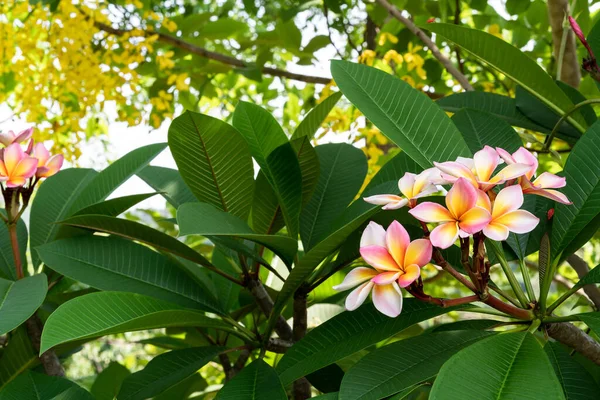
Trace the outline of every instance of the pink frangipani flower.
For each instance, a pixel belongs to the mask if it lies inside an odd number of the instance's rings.
[[[400,223],[393,221],[386,231],[382,226],[371,221],[361,236],[360,253],[364,260],[374,268],[361,267],[353,269],[345,278],[342,283],[333,288],[340,291],[356,287],[346,298],[346,309],[351,311],[357,309],[366,299],[371,291],[374,305],[381,312],[390,317],[395,317],[399,315],[402,309],[403,299],[401,289],[410,285],[420,276],[420,269],[430,261],[432,253],[432,245],[428,239],[418,239],[411,242],[408,233]]]
[[[57,173],[60,169],[64,161],[64,156],[60,154],[52,156],[51,157],[49,152],[42,143],[38,143],[33,147],[32,156],[38,159],[36,175],[38,178],[42,178],[49,177]]]
[[[449,191],[445,199],[447,208],[432,202],[425,202],[410,210],[409,213],[422,222],[431,223],[441,223],[431,232],[430,239],[433,246],[444,249],[449,247],[458,239],[459,234],[464,237],[479,231],[488,224],[492,217],[489,211],[484,208],[477,206],[478,196],[477,190],[473,186],[467,179],[461,177],[457,179],[453,186]]]
[[[11,144],[2,151],[2,156],[0,162],[0,181],[6,181],[6,186],[10,188],[22,186],[26,183],[26,180],[32,177],[36,171],[38,163],[37,159],[29,156],[24,152],[18,143]]]
[[[501,170],[495,175],[492,174],[500,163],[500,158],[497,152],[489,146],[485,146],[484,148],[476,153],[472,159],[460,157],[454,162],[433,163],[442,173],[442,178],[451,183],[456,182],[458,178],[463,178],[472,184],[474,188],[487,191],[495,186],[525,174],[530,170],[530,166],[526,164],[518,163],[508,165]]]
[[[7,132],[0,132],[0,141],[3,145],[8,146],[13,143],[21,143],[31,138],[33,132],[33,128],[29,128],[22,131],[18,134],[16,134],[11,130]]]
[[[523,175],[529,179],[530,179],[534,176],[538,167],[538,161],[536,157],[529,151],[525,148],[521,147],[515,152],[512,155],[507,151],[501,148],[497,147],[496,150],[499,156],[509,165],[518,163],[525,164],[531,166],[528,172]]]
[[[412,200],[432,194],[438,191],[437,187],[431,183],[431,174],[434,172],[432,168],[421,172],[419,175],[407,172],[399,181],[398,186],[400,191],[404,197],[392,194],[387,194],[375,195],[364,198],[367,203],[378,205],[383,205],[382,209],[387,210],[392,210],[401,208],[408,204]]]
[[[491,214],[492,219],[489,222],[483,229],[484,235],[492,240],[503,241],[508,238],[509,232],[520,234],[531,232],[538,224],[540,220],[528,211],[524,210],[519,210],[523,203],[523,193],[519,185],[512,185],[501,190],[497,195],[492,205],[489,198],[484,192],[479,192],[478,206],[487,209]]]

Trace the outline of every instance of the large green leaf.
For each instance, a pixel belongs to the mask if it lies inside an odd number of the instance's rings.
[[[570,154],[565,165],[564,174],[566,181],[566,187],[560,190],[574,203],[572,205],[556,204],[552,232],[552,250],[553,258],[565,249],[574,238],[585,229],[589,232],[589,238],[593,235],[595,230],[586,229],[587,225],[600,213],[600,169],[596,166],[600,165],[600,122],[595,122],[576,144]]]
[[[246,142],[236,129],[221,120],[197,113],[187,111],[180,116],[174,119],[169,129],[169,146],[176,162],[181,175],[193,194],[202,202],[206,202],[245,220],[249,214],[254,184],[252,159]]]
[[[396,182],[408,172],[417,174],[423,171],[423,168],[418,164],[404,152],[400,152],[384,164],[374,177],[370,180],[363,193],[367,193],[379,185],[392,181]],[[399,188],[395,187],[394,192],[399,194]]]
[[[464,140],[445,112],[423,93],[413,88],[407,83],[383,71],[363,65],[335,60],[331,62],[331,72],[340,89],[351,102],[393,142],[424,168],[432,167],[432,162],[454,160],[459,156],[470,157],[470,152]]]
[[[54,376],[48,376],[44,374],[28,371],[15,379],[0,392],[0,400],[89,400],[93,400],[92,395],[75,383],[67,379]]]
[[[575,316],[578,318],[586,324],[593,331],[598,334],[600,333],[600,312],[591,312],[589,313],[579,314]]]
[[[43,302],[47,291],[47,277],[43,274],[39,274],[15,281],[0,279],[0,335],[3,335],[13,330],[33,315]]]
[[[0,390],[24,371],[39,363],[39,359],[32,346],[26,327],[22,325],[12,332],[8,339],[8,345],[4,347],[0,361]]]
[[[588,284],[595,284],[600,283],[600,265],[597,265],[597,266],[593,268],[583,277],[574,285],[574,288],[580,288]]]
[[[215,400],[245,400],[249,399],[258,400],[287,400],[287,395],[274,369],[259,358],[246,367],[217,393]]]
[[[180,229],[180,234],[183,236],[191,235],[214,236],[220,236],[250,240],[263,245],[267,247],[280,256],[287,265],[291,265],[297,250],[297,241],[288,237],[277,235],[256,234],[245,222],[231,214],[221,211],[207,203],[188,203],[180,207],[177,212],[177,219]]]
[[[464,349],[453,356],[443,365],[433,386],[430,398],[435,400],[456,399],[464,400],[466,394],[474,399],[532,399],[559,400],[564,398],[561,386],[547,357],[539,343],[529,332],[501,334],[482,340]]]
[[[144,369],[131,375],[125,379],[121,387],[118,397],[119,400],[143,400],[161,393],[183,380],[189,377],[218,355],[225,348],[214,346],[208,347],[197,347],[171,351],[157,356],[150,361]]]
[[[313,138],[315,134],[325,120],[327,116],[342,96],[342,92],[334,93],[310,110],[298,126],[292,135],[291,139],[293,140],[301,137],[306,136],[309,140]]]
[[[472,153],[479,151],[486,145],[490,146],[493,148],[500,147],[512,153],[522,146],[522,141],[517,133],[508,123],[485,112],[475,110],[465,109],[454,114],[452,120],[460,131]]]
[[[198,201],[184,181],[179,171],[168,168],[156,166],[147,166],[136,174],[140,178],[156,191],[161,193],[170,204],[177,208],[184,203]]]
[[[214,328],[231,332],[231,328],[217,319],[210,318],[199,312],[185,309],[177,305],[138,294],[122,292],[97,292],[78,297],[63,304],[54,311],[47,320],[42,333],[40,354],[59,344],[81,339],[132,331],[171,327],[185,327],[185,326]]]
[[[565,348],[560,343],[548,341],[544,347],[544,349],[551,363],[563,389],[566,399],[575,400],[594,400],[600,392],[600,387],[584,367],[573,359]]]
[[[282,382],[286,385],[297,379],[389,337],[414,324],[448,312],[458,308],[443,308],[413,299],[405,299],[402,313],[396,318],[392,319],[380,313],[370,304],[351,312],[347,311],[334,317],[311,331],[301,340],[288,350],[276,367]]]
[[[0,278],[4,278],[13,280],[17,280],[16,272],[16,268],[12,251],[12,247],[7,225],[3,221],[0,225]],[[22,265],[24,271],[27,271],[27,258],[26,256],[28,240],[28,236],[27,227],[22,219],[20,217],[17,223],[17,235]],[[4,210],[0,211],[4,215],[6,215]]]
[[[96,203],[82,209],[76,212],[75,215],[80,215],[91,214],[112,216],[115,217],[126,211],[135,205],[157,194],[158,193],[145,193],[143,194],[138,194],[120,197]]]
[[[309,250],[326,237],[327,233],[331,232],[332,224],[343,212],[346,207],[355,197],[362,185],[367,172],[367,164],[365,156],[359,149],[347,144],[327,144],[316,147],[316,151],[319,159],[320,169],[319,177],[316,188],[310,200],[302,211],[300,222],[300,232],[305,251]]]
[[[99,173],[78,193],[77,198],[71,206],[69,212],[72,214],[86,207],[104,200],[116,189],[147,165],[151,161],[166,148],[167,143],[157,143],[138,148],[130,152],[113,163],[108,167]]]
[[[468,330],[437,333],[405,339],[377,349],[364,357],[345,374],[340,391],[339,400],[377,400],[407,389],[421,382],[433,379],[445,361],[458,351],[492,334],[484,331]]]
[[[96,400],[114,400],[116,397],[123,382],[131,373],[127,368],[117,362],[114,361],[109,363],[109,365],[100,372],[94,381],[90,391]]]
[[[573,107],[573,103],[565,93],[558,87],[554,81],[533,59],[502,39],[483,31],[453,24],[436,23],[427,25],[426,29],[439,35],[453,42],[467,51],[478,59],[487,63],[501,72],[535,96],[559,115],[563,115]],[[567,119],[581,132],[585,131],[586,123],[580,114],[575,114]]]
[[[220,306],[210,293],[201,289],[187,274],[166,257],[142,245],[116,237],[84,236],[51,242],[37,249],[41,259],[50,268],[66,276],[101,290],[111,290],[126,291],[151,296],[187,307],[222,313]]]
[[[301,185],[302,177],[297,157],[280,125],[270,113],[261,107],[251,103],[240,102],[237,106],[233,115],[233,124],[247,141],[252,155],[260,167],[267,180],[271,184],[277,199],[290,236],[296,239],[298,232],[298,219],[301,205]]]
[[[91,169],[83,169],[73,168],[63,170],[45,180],[40,186],[33,200],[30,217],[30,244],[32,259],[34,267],[39,266],[39,259],[37,253],[33,249],[55,239],[60,227],[56,222],[60,221],[69,216],[73,204],[81,192],[99,173]]]
[[[463,109],[471,109],[485,112],[505,121],[510,125],[549,134],[551,130],[544,126],[538,124],[528,118],[521,112],[517,109],[515,99],[497,94],[493,93],[474,91],[469,91],[455,94],[441,98],[436,103],[443,109],[450,112],[456,113]]]

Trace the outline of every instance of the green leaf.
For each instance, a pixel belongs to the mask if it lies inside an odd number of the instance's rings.
[[[222,121],[205,115],[187,111],[180,116],[174,119],[169,129],[169,146],[183,179],[197,199],[215,206],[245,220],[249,214],[254,184],[252,159],[246,142],[236,129]]]
[[[0,392],[0,400],[72,400],[93,400],[92,395],[75,383],[64,378],[50,376],[30,371],[28,371],[15,379]]]
[[[296,155],[280,125],[270,113],[259,106],[241,101],[237,106],[233,115],[233,124],[247,141],[252,155],[272,187],[276,196],[290,236],[296,238],[298,233],[298,219],[300,211],[301,193],[301,172]]]
[[[112,290],[132,292],[150,296],[184,306],[218,313],[222,313],[220,306],[210,293],[204,291],[183,271],[166,257],[142,245],[116,237],[90,236],[83,236],[51,242],[37,249],[41,259],[50,268],[70,278],[101,290]]]
[[[10,334],[8,344],[4,349],[0,361],[0,392],[10,382],[22,373],[40,362],[38,357],[33,348],[27,331],[26,326],[22,325]]]
[[[531,58],[509,43],[486,32],[452,24],[434,23],[426,25],[425,29],[440,35],[461,47],[478,59],[489,64],[514,81],[551,108],[556,114],[563,115],[573,107],[573,103],[565,93],[557,86],[552,78]],[[577,113],[567,119],[581,132],[585,131],[586,124],[583,118]]]
[[[568,351],[559,343],[548,341],[544,347],[547,356],[550,361],[559,380],[566,398],[572,400],[592,400],[597,398],[597,393],[600,393],[600,386],[594,381],[592,377],[582,365],[578,363],[570,356]]]
[[[551,130],[534,122],[525,116],[522,112],[517,109],[515,99],[497,94],[493,93],[472,91],[454,94],[440,99],[435,102],[444,110],[455,113],[463,109],[471,109],[485,112],[505,121],[510,125],[524,128],[547,134],[549,134]]]
[[[434,102],[421,92],[413,88],[407,83],[383,71],[362,65],[333,59],[331,63],[331,72],[340,89],[351,102],[393,142],[424,168],[432,167],[432,161],[443,161],[454,160],[459,156],[467,157],[471,155],[469,150],[460,133],[445,113]]]
[[[499,320],[481,319],[470,319],[466,320],[461,320],[454,322],[444,324],[435,326],[431,330],[431,332],[462,331],[465,330],[486,330],[494,327],[499,324]]]
[[[56,309],[47,320],[42,333],[40,354],[59,344],[81,339],[98,337],[111,334],[159,328],[188,326],[214,328],[227,331],[231,331],[230,327],[218,320],[210,318],[199,312],[184,309],[183,307],[150,297],[132,293],[107,291],[92,293],[78,297],[63,304]]]
[[[544,310],[549,290],[554,277],[553,263],[550,257],[551,253],[551,248],[549,238],[546,232],[542,237],[540,244],[538,265],[539,271],[539,287],[540,289],[539,298]]]
[[[407,389],[421,382],[431,380],[446,361],[458,351],[492,334],[486,331],[455,331],[429,334],[406,339],[381,347],[365,356],[345,374],[339,396],[339,400],[377,400]]]
[[[231,214],[220,211],[209,204],[203,203],[188,203],[180,207],[177,212],[177,219],[180,229],[180,235],[184,236],[191,235],[214,236],[221,236],[249,240],[261,244],[275,252],[287,265],[291,265],[297,250],[297,241],[288,237],[277,235],[272,235],[258,234],[252,231],[245,222]]]
[[[17,280],[16,268],[12,251],[12,247],[7,225],[2,221],[0,221],[0,278],[4,278],[12,280]],[[27,259],[26,254],[28,241],[28,237],[27,227],[22,219],[20,217],[17,223],[17,235],[23,270],[27,272]],[[4,216],[7,213],[3,210],[1,212]]]
[[[147,193],[143,194],[139,194],[120,197],[96,203],[82,209],[76,212],[75,215],[83,215],[87,214],[104,215],[116,217],[135,205],[157,194],[158,193]]]
[[[370,304],[351,312],[347,311],[334,317],[310,331],[307,335],[287,351],[277,366],[277,371],[282,382],[286,385],[301,377],[359,351],[391,336],[414,324],[448,312],[457,308],[443,308],[413,299],[405,299],[402,313],[396,318],[391,319],[378,311]]]
[[[522,399],[526,398],[535,399],[564,399],[561,386],[549,361],[539,343],[529,332],[499,334],[480,341],[462,350],[449,359],[442,367],[433,385],[430,398],[435,400],[456,399],[464,400],[466,392],[473,399]]]
[[[305,136],[310,140],[312,139],[325,120],[328,115],[338,102],[342,95],[342,92],[336,92],[328,97],[309,111],[302,121],[300,123],[292,135],[291,140],[293,140]],[[318,36],[311,41],[307,47],[318,37]],[[325,36],[328,44],[329,42],[329,38]]]
[[[221,389],[217,394],[215,400],[245,400],[249,399],[258,400],[287,400],[286,392],[273,368],[259,358],[247,366]]]
[[[159,143],[141,147],[130,152],[113,163],[103,171],[99,173],[78,193],[77,198],[71,206],[69,211],[70,215],[86,207],[104,200],[115,190],[144,167],[166,148],[167,143]]]
[[[598,334],[600,333],[600,312],[591,312],[589,313],[579,314],[575,316],[578,318],[586,324],[593,331]]]
[[[554,219],[552,227],[552,258],[554,258],[565,249],[568,245],[600,213],[600,171],[597,167],[600,163],[600,122],[595,122],[576,144],[570,154],[565,165],[564,174],[566,181],[566,186],[561,190],[573,203],[572,205],[556,204]],[[589,232],[588,240],[595,232]]]
[[[583,277],[574,285],[574,288],[580,288],[588,284],[593,284],[600,283],[600,264],[593,268]]]
[[[131,373],[127,368],[117,362],[114,361],[109,363],[109,365],[100,372],[94,381],[90,391],[96,400],[114,400],[116,397],[123,382]]]
[[[183,380],[189,377],[214,358],[224,349],[223,347],[212,346],[208,347],[198,347],[179,350],[174,350],[154,357],[147,365],[144,369],[129,376],[123,383],[118,396],[119,400],[143,400],[161,393]]]
[[[332,224],[343,212],[346,207],[355,197],[362,185],[367,172],[367,164],[366,159],[362,151],[348,144],[327,144],[319,146],[315,149],[319,158],[320,170],[319,177],[316,188],[310,200],[302,212],[300,220],[300,233],[305,251],[308,251],[323,239],[331,230]]]
[[[395,156],[384,164],[374,177],[369,182],[364,191],[365,194],[379,185],[392,181],[397,182],[407,172],[415,173],[416,174],[422,172],[423,168],[412,159],[404,152],[401,152]],[[396,184],[395,190],[397,194],[399,191]]]
[[[462,134],[471,152],[474,153],[480,150],[486,145],[490,146],[493,148],[500,147],[512,153],[522,146],[522,141],[516,131],[506,122],[487,113],[480,111],[467,109],[463,109],[453,115],[452,120]]]
[[[185,203],[198,201],[186,184],[178,171],[173,169],[155,166],[147,166],[136,174],[156,191],[161,193],[164,198],[172,205],[176,208]]]
[[[0,278],[0,335],[3,335],[13,330],[31,317],[44,301],[47,290],[47,277],[43,274],[37,274],[37,275],[26,277],[17,281],[4,280]]]
[[[37,254],[33,249],[44,244],[56,239],[60,225],[55,223],[69,216],[73,204],[81,192],[99,173],[91,169],[84,169],[72,168],[59,171],[56,175],[50,177],[43,182],[38,189],[31,206],[30,223],[30,244],[32,259],[34,267],[38,266],[40,261]]]

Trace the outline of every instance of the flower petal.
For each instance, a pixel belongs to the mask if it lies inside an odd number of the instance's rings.
[[[384,272],[377,275],[370,280],[377,285],[385,285],[390,284],[398,279],[398,278],[401,274],[401,272]]]
[[[62,154],[58,154],[51,157],[46,164],[46,167],[48,171],[43,174],[43,177],[48,177],[53,175],[57,173],[62,167],[64,161],[64,157]]]
[[[30,138],[31,138],[33,132],[33,128],[31,127],[22,131],[14,138],[14,142],[19,143],[25,142],[26,141]]]
[[[24,157],[17,165],[11,174],[11,177],[15,177],[19,176],[26,179],[32,177],[35,173],[37,168],[38,160],[32,157]]]
[[[398,316],[401,312],[402,309],[403,299],[401,291],[397,284],[394,281],[392,284],[386,285],[376,285],[373,289],[373,296],[372,294],[373,303],[378,310],[385,315],[393,318]]]
[[[431,244],[436,247],[443,249],[450,247],[458,238],[459,233],[458,226],[457,222],[448,222],[438,226],[431,232],[430,236]]]
[[[10,188],[18,187],[22,186],[26,183],[26,179],[25,178],[20,176],[15,176],[17,177],[10,177],[6,182],[6,186]]]
[[[505,226],[500,224],[496,224],[492,222],[482,229],[485,236],[493,240],[499,241],[503,241],[507,239],[509,234],[509,229]]]
[[[50,157],[50,153],[49,152],[42,143],[37,143],[33,148],[32,156],[38,159],[38,166],[45,166],[46,163]]]
[[[364,201],[371,204],[378,205],[385,205],[403,200],[403,198],[399,196],[391,194],[382,194],[380,195],[375,195],[363,198]]]
[[[485,181],[489,180],[492,174],[500,162],[500,158],[495,150],[491,147],[486,145],[483,149],[475,153],[473,158],[474,162],[474,166],[479,180]]]
[[[21,147],[18,143],[13,143],[4,149],[4,161],[6,169],[9,175],[11,175],[18,164],[25,156],[25,155]]]
[[[474,207],[464,214],[461,219],[459,223],[459,227],[464,231],[470,234],[472,234],[481,230],[489,223],[492,218],[490,213],[486,210],[480,207]]]
[[[432,254],[432,245],[430,241],[426,239],[417,239],[410,243],[406,251],[403,264],[399,264],[404,267],[405,274],[406,272],[406,268],[412,265],[416,265],[420,267],[425,265],[430,262]]]
[[[478,196],[475,188],[464,178],[459,178],[449,191],[445,199],[447,207],[454,219],[459,220],[463,214],[470,210],[476,205]]]
[[[496,150],[499,156],[508,164],[512,164],[517,162],[512,156],[509,152],[501,148],[497,147],[496,146]]]
[[[566,195],[556,190],[548,189],[538,189],[536,190],[524,190],[524,194],[530,194],[537,195],[548,198],[557,202],[568,205],[573,203],[568,199]]]
[[[509,212],[519,209],[522,205],[524,200],[521,186],[517,185],[513,185],[508,187],[503,188],[498,194],[494,202],[492,213],[492,218],[495,219]]]
[[[406,198],[411,199],[414,195],[413,191],[415,183],[415,180],[417,175],[412,173],[407,172],[398,182],[398,186],[401,192]]]
[[[453,221],[454,219],[448,210],[442,206],[436,203],[430,202],[425,202],[418,205],[409,211],[409,213],[419,220],[425,222],[442,222]]]
[[[519,177],[525,175],[529,171],[531,167],[526,164],[517,163],[515,164],[511,164],[502,169],[501,171],[490,180],[490,182],[497,183],[501,183],[505,181]]]
[[[375,268],[379,271],[400,271],[400,269],[386,248],[381,246],[372,245],[360,248],[360,253],[362,257],[367,263]]]
[[[481,190],[477,190],[477,194],[478,196],[476,206],[483,208],[491,212],[492,208],[491,202],[489,197],[486,192],[485,192]]]
[[[0,143],[6,146],[7,146],[13,143],[15,138],[15,135],[13,131],[9,131],[7,132],[0,132]]]
[[[355,310],[362,305],[369,294],[375,283],[369,281],[364,283],[355,289],[350,293],[346,299],[345,304],[347,310],[351,311]]]
[[[399,287],[403,288],[408,286],[414,282],[420,275],[420,268],[417,264],[413,264],[406,267],[404,274],[400,275],[397,281]]]
[[[410,238],[408,233],[404,227],[397,221],[393,221],[389,226],[386,232],[386,237],[387,249],[395,261],[397,266],[403,266],[404,262],[405,254],[410,243]]]
[[[339,291],[344,291],[354,287],[366,281],[371,279],[377,275],[377,271],[371,268],[363,267],[357,267],[350,271],[345,277],[343,281],[339,285],[333,286],[333,289]]]
[[[407,200],[409,199],[402,199],[402,200],[384,205],[382,208],[384,210],[394,210],[399,209],[407,205],[409,201]]]
[[[566,185],[566,178],[555,175],[548,172],[544,172],[538,176],[533,182],[533,186],[537,188],[546,189],[552,189],[561,188]]]
[[[463,164],[459,162],[446,162],[440,163],[434,162],[434,165],[441,171],[446,174],[453,176],[457,178],[465,178],[474,185],[478,184],[477,183],[475,177],[472,172],[468,167]],[[441,176],[444,178],[444,175]]]
[[[524,210],[516,210],[503,215],[499,218],[494,220],[494,223],[501,224],[505,226],[512,232],[519,234],[527,233],[532,231],[539,223],[539,219],[532,214],[528,211]]]
[[[530,170],[525,175],[530,179],[534,175],[538,167],[538,161],[536,157],[529,151],[523,147],[521,147],[513,154],[513,158],[517,164],[518,163],[525,164],[530,166]]]
[[[371,221],[367,226],[363,232],[361,238],[360,247],[364,247],[374,245],[384,247],[386,247],[386,232],[384,228],[380,225],[375,222]]]

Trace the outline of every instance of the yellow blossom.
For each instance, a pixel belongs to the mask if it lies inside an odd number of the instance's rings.
[[[384,55],[383,60],[388,64],[393,61],[397,66],[403,65],[402,64],[404,59],[403,59],[402,55],[401,55],[394,50],[390,50]]]
[[[382,32],[379,36],[378,44],[379,46],[383,46],[388,41],[394,44],[398,43],[398,38],[392,34],[388,32]]]
[[[359,63],[362,63],[367,65],[372,66],[375,58],[376,58],[376,53],[372,50],[366,49],[368,50],[364,50],[358,58]]]

